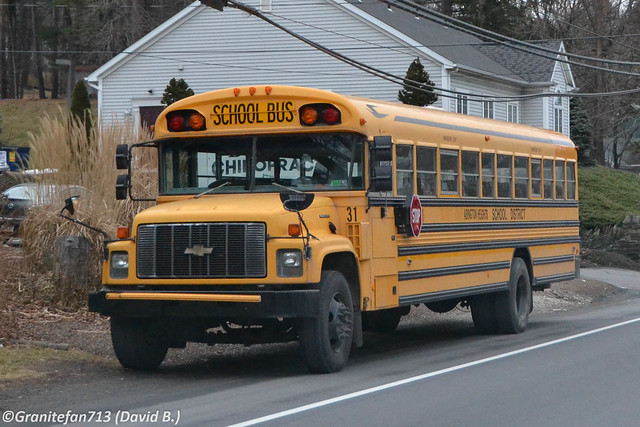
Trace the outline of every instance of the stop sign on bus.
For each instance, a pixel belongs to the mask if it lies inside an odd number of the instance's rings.
[[[414,194],[410,204],[409,219],[412,236],[417,237],[420,235],[421,230],[423,221],[422,214],[422,208],[420,200],[418,195]]]

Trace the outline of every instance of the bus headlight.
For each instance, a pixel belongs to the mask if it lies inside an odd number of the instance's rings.
[[[280,277],[300,277],[303,273],[302,252],[297,249],[281,249],[277,251],[277,275]]]
[[[127,252],[113,252],[110,257],[110,277],[116,279],[124,279],[128,277],[129,261]]]

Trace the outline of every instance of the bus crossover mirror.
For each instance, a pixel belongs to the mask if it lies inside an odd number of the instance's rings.
[[[130,162],[129,152],[129,148],[127,144],[119,144],[116,148],[116,167],[121,170],[129,168]]]
[[[67,212],[72,216],[74,215],[79,203],[79,196],[73,196],[66,199],[64,207],[61,209],[60,214],[61,214],[66,211]]]
[[[282,203],[285,210],[292,212],[298,212],[307,209],[312,203],[314,199],[315,195],[314,193],[280,193],[280,198]]]
[[[129,175],[118,175],[116,185],[116,200],[123,200],[127,199],[128,192],[129,186]]]

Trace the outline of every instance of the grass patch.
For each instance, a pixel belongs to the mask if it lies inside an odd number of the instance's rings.
[[[48,371],[47,366],[53,361],[93,361],[97,362],[103,360],[97,356],[71,349],[69,350],[57,350],[49,348],[27,347],[2,347],[0,350],[0,386],[7,382],[22,379],[32,379],[47,375]]]
[[[602,228],[622,223],[626,216],[640,213],[640,176],[633,173],[601,167],[579,168],[579,178],[580,218],[582,228],[587,229]]]
[[[63,111],[67,109],[66,104],[66,100],[41,100],[37,99],[31,100],[23,99],[25,100],[0,100],[0,115],[2,118],[2,131],[0,134],[0,145],[24,147],[28,147],[30,143],[30,133],[34,133],[37,129],[41,118],[46,115],[59,118],[63,116]]]

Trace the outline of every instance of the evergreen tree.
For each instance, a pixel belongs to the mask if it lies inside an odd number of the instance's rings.
[[[594,160],[590,157],[591,155],[590,149],[593,137],[592,126],[587,111],[581,98],[572,98],[570,101],[570,134],[573,141],[578,148],[578,159],[579,165],[586,166],[591,166],[595,164]]]
[[[85,126],[88,139],[89,137],[92,125],[91,106],[87,89],[83,81],[78,81],[75,86],[72,93],[70,110],[76,118],[77,117]]]
[[[435,84],[429,79],[429,75],[417,57],[409,66],[404,81],[404,88],[398,92],[398,100],[405,104],[420,106],[430,105],[436,102],[438,98],[433,91]],[[418,85],[419,89],[414,86]]]
[[[186,97],[194,95],[194,91],[191,89],[184,79],[177,80],[174,78],[172,78],[169,83],[166,87],[162,98],[161,103],[168,106],[177,101]]]

